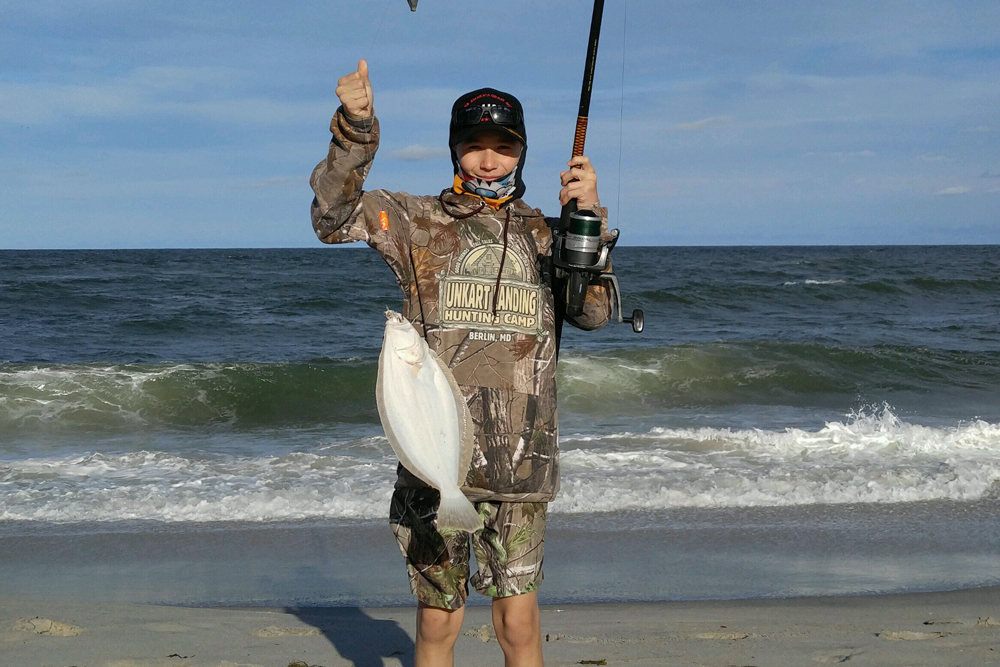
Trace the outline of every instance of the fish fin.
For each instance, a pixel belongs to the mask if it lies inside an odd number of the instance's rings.
[[[464,494],[459,491],[446,495],[442,493],[437,513],[436,524],[437,530],[454,529],[465,531],[471,533],[483,528],[483,522],[475,507]]]
[[[404,467],[413,475],[430,486],[435,486],[431,481],[418,472],[417,467],[410,461],[401,445],[393,432],[383,400],[384,366],[383,356],[387,353],[384,346],[379,358],[376,388],[376,402],[379,415],[386,437],[395,453]]]
[[[429,349],[430,356],[439,366],[447,379],[455,400],[460,428],[460,449],[457,486],[465,485],[467,475],[472,462],[473,451],[475,443],[475,426],[465,398],[452,371],[437,355],[434,351]]]

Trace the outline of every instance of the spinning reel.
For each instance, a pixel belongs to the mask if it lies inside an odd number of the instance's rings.
[[[602,217],[589,210],[576,210],[575,199],[565,206],[558,225],[552,229],[552,257],[557,279],[562,278],[566,283],[566,295],[565,314],[572,317],[582,315],[587,285],[596,280],[608,280],[615,300],[618,323],[630,323],[635,334],[642,332],[644,324],[643,311],[634,308],[631,317],[623,317],[619,284],[616,274],[607,271],[611,253],[619,237],[619,229],[611,230],[611,239],[602,245],[600,236]]]

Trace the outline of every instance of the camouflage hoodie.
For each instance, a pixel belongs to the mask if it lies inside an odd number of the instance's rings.
[[[476,196],[444,191],[441,196],[415,196],[400,192],[361,190],[380,139],[377,119],[351,120],[339,108],[331,123],[332,138],[328,155],[313,171],[310,182],[315,194],[311,210],[315,233],[325,244],[364,241],[380,253],[395,275],[404,295],[403,312],[452,371],[467,401],[476,426],[476,444],[464,491],[471,500],[551,501],[559,489],[553,294],[544,269],[552,237],[543,215],[517,198],[495,211]],[[583,315],[566,321],[587,331],[605,325],[612,317],[611,294],[605,282],[589,286]],[[400,465],[396,488],[425,485]],[[494,289],[502,262],[495,317],[493,313]]]

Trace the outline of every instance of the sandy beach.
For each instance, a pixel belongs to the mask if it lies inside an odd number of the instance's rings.
[[[623,665],[785,666],[835,664],[894,666],[983,666],[1000,664],[1000,586],[946,592],[757,600],[549,605],[542,607],[546,662],[550,665],[600,664]],[[183,667],[284,667],[297,661],[310,665],[335,666],[412,665],[414,620],[413,608],[192,608],[150,605],[58,603],[0,599],[0,651],[3,666]],[[469,607],[456,652],[456,665],[502,665],[502,652],[491,634],[487,607]]]

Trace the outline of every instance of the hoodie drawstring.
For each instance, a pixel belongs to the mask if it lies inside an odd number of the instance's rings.
[[[479,206],[476,209],[463,214],[453,212],[448,210],[448,205],[443,195],[453,192],[449,189],[445,189],[439,194],[438,199],[441,205],[443,211],[455,219],[462,220],[476,215],[484,209],[487,205],[486,201],[480,198]]]
[[[494,292],[492,307],[492,313],[494,320],[496,317],[496,313],[498,301],[500,284],[508,247],[508,228],[510,220],[510,207],[505,208],[506,215],[503,230],[503,249]]]

